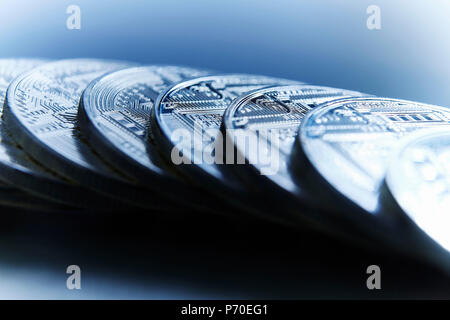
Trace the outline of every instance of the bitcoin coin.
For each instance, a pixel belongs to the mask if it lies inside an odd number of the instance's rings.
[[[77,115],[79,100],[83,91],[90,81],[109,71],[126,67],[130,65],[129,63],[91,59],[74,59],[72,60],[63,60],[46,64],[16,78],[10,86],[7,92],[4,111],[4,122],[15,141],[27,151],[37,161],[70,181],[83,185],[93,191],[110,197],[111,203],[122,201],[130,205],[154,209],[163,209],[170,206],[155,195],[133,185],[104,162],[95,152],[95,147],[87,144],[77,125]]]
[[[326,183],[315,182],[315,190],[322,189],[329,190],[321,195],[334,194],[343,195],[344,201],[351,200],[350,204],[356,204],[368,212],[376,215],[380,211],[379,204],[379,198],[380,186],[384,178],[389,157],[397,147],[400,140],[416,130],[450,125],[450,110],[443,107],[396,99],[367,97],[368,98],[352,98],[331,102],[313,110],[307,115],[302,123],[295,144],[297,159],[291,163],[301,163],[306,160]]]
[[[450,126],[444,129],[428,130],[420,131],[407,139],[395,154],[388,167],[384,185],[398,206],[414,223],[421,231],[425,233],[439,245],[449,253],[450,249],[450,236],[448,232],[450,225]]]
[[[150,112],[159,93],[167,87],[184,79],[205,75],[210,72],[178,66],[144,66],[124,69],[107,74],[91,82],[84,92],[80,102],[79,117],[80,127],[89,143],[96,146],[96,151],[107,159],[116,168],[121,171],[139,184],[163,193],[169,198],[190,207],[198,209],[208,209],[209,214],[214,208],[218,209],[218,203],[201,196],[202,192],[171,172],[160,160],[157,149],[148,141],[146,134]]]
[[[223,139],[219,139],[223,113],[233,99],[249,91],[267,86],[298,83],[293,81],[254,75],[236,74],[201,77],[185,81],[168,88],[164,93],[160,95],[153,109],[150,124],[149,139],[153,140],[168,162],[186,176],[190,177],[192,182],[223,197],[227,201],[240,205],[244,204],[249,209],[253,209],[256,199],[250,200],[253,196],[249,194],[241,184],[221,169],[222,163],[221,149],[218,145]],[[264,202],[259,199],[259,203]]]
[[[146,134],[150,112],[159,93],[169,86],[182,80],[207,74],[207,72],[194,69],[174,66],[144,66],[125,69],[113,72],[91,82],[84,92],[81,101],[79,111],[80,126],[89,142],[96,146],[96,150],[113,164],[118,169],[143,185],[147,185],[152,188],[159,188],[161,183],[167,182],[167,172],[158,163],[154,163],[148,152],[148,142]]]
[[[227,151],[227,157],[234,166],[229,166],[240,176],[245,176],[245,181],[249,181],[249,187],[253,186],[269,196],[279,197],[279,192],[284,192],[292,196],[293,201],[311,202],[312,198],[306,190],[294,181],[288,169],[288,163],[298,128],[306,114],[318,105],[334,99],[364,95],[359,92],[327,87],[308,85],[293,85],[289,86],[272,87],[256,90],[233,101],[224,114],[223,131],[227,144],[233,146],[232,152]],[[289,205],[285,200],[280,206]],[[241,163],[235,163],[239,158]]]
[[[63,209],[56,204],[33,195],[24,191],[20,179],[16,179],[22,172],[33,174],[33,172],[28,166],[28,162],[23,166],[18,163],[25,159],[22,150],[18,148],[7,134],[0,118],[0,177],[1,181],[0,188],[0,203],[15,206],[24,207],[37,210],[46,210]],[[20,74],[48,61],[39,59],[0,59],[0,106],[3,106],[5,96],[7,88],[11,81]]]
[[[3,108],[6,92],[7,88],[14,78],[22,73],[31,69],[43,63],[47,62],[46,60],[38,59],[0,59],[0,107]],[[10,142],[4,131],[5,130],[2,125],[0,120],[0,133],[3,138],[0,142],[0,156],[7,156],[7,147],[2,146],[5,144],[10,144]],[[6,187],[6,185],[3,185],[0,181],[0,187]],[[8,162],[8,159],[5,161]],[[1,118],[1,111],[0,116]]]

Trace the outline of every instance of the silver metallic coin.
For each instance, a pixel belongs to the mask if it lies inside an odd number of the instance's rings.
[[[111,197],[111,203],[122,201],[134,206],[156,209],[167,208],[166,204],[144,190],[129,183],[119,174],[105,163],[95,152],[95,147],[87,144],[77,126],[77,115],[79,100],[83,91],[90,81],[109,71],[126,67],[129,63],[89,59],[74,59],[54,62],[43,65],[15,79],[9,88],[6,97],[4,116],[4,122],[16,142],[20,145],[35,159],[45,166],[50,168],[67,179],[80,184],[95,192]]]
[[[233,99],[249,91],[267,86],[289,83],[295,83],[292,81],[262,76],[233,74],[203,77],[186,81],[173,86],[163,93],[155,106],[152,119],[152,133],[157,137],[156,142],[162,149],[170,162],[177,164],[181,159],[171,159],[182,154],[182,161],[196,166],[184,166],[188,169],[197,170],[210,177],[223,181],[225,177],[215,163],[207,163],[208,160],[201,157],[212,155],[208,148],[214,144],[216,135],[220,133],[220,129],[223,114]],[[179,139],[185,134],[185,139]]]
[[[350,199],[352,203],[358,205],[369,213],[379,213],[379,198],[380,186],[385,176],[388,160],[392,153],[398,146],[401,139],[416,130],[450,125],[450,109],[416,102],[386,98],[349,98],[329,103],[315,109],[308,114],[301,125],[295,146],[298,150],[298,155],[303,155],[326,182],[319,187],[344,196],[344,199]],[[303,161],[297,158],[296,162]]]
[[[146,134],[150,113],[159,93],[167,87],[184,79],[206,75],[207,72],[194,69],[175,66],[144,66],[124,69],[110,73],[90,83],[84,92],[80,105],[79,112],[80,126],[89,142],[95,146],[97,152],[101,154],[117,168],[141,184],[154,188],[160,188],[162,183],[170,183],[167,171],[161,168],[158,163],[154,163],[148,152],[149,145]]]
[[[355,91],[303,84],[299,85],[272,87],[256,90],[233,101],[224,114],[223,127],[227,145],[233,146],[233,152],[227,151],[226,155],[231,163],[236,164],[232,168],[239,176],[246,176],[246,181],[257,188],[266,188],[272,191],[265,193],[277,197],[279,192],[285,192],[294,196],[292,200],[299,200],[310,202],[312,198],[303,187],[299,186],[293,179],[288,169],[288,163],[298,128],[306,114],[318,105],[322,103],[340,98],[359,96],[364,94]]]
[[[157,148],[148,141],[146,134],[150,113],[158,94],[167,87],[184,79],[208,74],[208,72],[190,68],[175,66],[144,66],[124,69],[107,74],[91,82],[84,92],[80,104],[78,116],[80,127],[87,140],[91,145],[95,145],[96,151],[119,170],[139,184],[147,187],[151,190],[165,194],[171,201],[175,201],[181,205],[197,209],[207,209],[209,214],[214,208],[218,208],[218,203],[201,196],[202,192],[173,173],[160,161]]]
[[[7,204],[12,206],[25,207],[32,209],[45,210],[62,209],[62,207],[26,192],[22,190],[20,179],[16,179],[23,171],[27,171],[29,162],[23,156],[23,151],[17,147],[7,133],[0,118],[0,203]],[[0,59],[0,106],[3,106],[5,96],[7,88],[11,81],[20,74],[48,61],[40,59]],[[25,166],[20,165],[20,161],[26,161]]]
[[[222,121],[222,115],[233,99],[249,91],[271,85],[291,84],[296,82],[287,80],[254,75],[232,74],[203,77],[182,82],[171,87],[160,95],[152,113],[149,136],[153,139],[168,162],[192,179],[197,185],[201,185],[221,195],[229,201],[242,202],[239,197],[245,198],[245,192],[235,192],[243,189],[240,184],[226,176],[220,168],[221,157],[219,149],[213,147],[219,142],[215,140],[220,133],[220,128]]]
[[[0,106],[2,110],[6,93],[7,88],[14,78],[22,73],[31,69],[37,66],[46,62],[45,60],[37,59],[0,59]],[[8,145],[13,144],[10,139],[7,135],[0,119],[0,157],[6,158],[5,162],[14,161],[14,159],[9,159],[8,154]],[[0,181],[0,187],[8,187]],[[2,115],[0,110],[0,117]],[[13,188],[12,185],[9,187]],[[0,174],[2,173],[0,170]]]
[[[15,199],[21,202],[20,205],[47,211],[55,207],[61,209],[62,207],[57,205],[57,203],[80,207],[95,207],[94,199],[88,195],[83,197],[75,197],[74,195],[81,192],[79,187],[68,182],[57,176],[49,170],[30,158],[26,152],[14,142],[7,131],[1,119],[0,122],[0,179],[21,190],[22,199],[19,194],[19,190],[16,190],[16,195],[8,194],[9,201]],[[0,101],[2,106],[3,104],[8,85],[18,76],[24,72],[28,71],[48,61],[34,59],[2,59],[0,62]]]
[[[432,239],[448,253],[450,252],[450,168],[450,125],[441,130],[423,130],[409,137],[398,151],[390,162],[385,179],[386,185],[396,203],[418,228]]]

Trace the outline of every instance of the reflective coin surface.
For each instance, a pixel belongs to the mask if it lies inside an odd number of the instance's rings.
[[[23,151],[17,147],[7,133],[2,123],[1,117],[0,119],[0,203],[15,206],[25,207],[33,209],[46,210],[56,206],[54,203],[46,201],[29,193],[23,191],[20,181],[17,177],[23,172],[27,172],[32,164],[24,155]],[[48,61],[38,59],[0,59],[0,118],[7,88],[14,78],[22,73]]]
[[[54,173],[35,161],[20,147],[15,142],[7,131],[1,119],[0,121],[0,178],[9,184],[27,192],[28,199],[22,202],[31,207],[36,207],[38,202],[45,203],[45,199],[58,203],[79,207],[95,207],[95,200],[88,195],[76,197],[83,191],[76,185],[72,184],[58,176]],[[8,84],[19,75],[46,62],[42,60],[14,59],[0,60],[0,96],[0,101],[3,105],[4,99]],[[32,195],[38,196],[35,201],[31,200]],[[47,208],[53,204],[51,202],[47,202]],[[16,200],[21,197],[15,196]]]
[[[206,75],[207,72],[189,68],[174,66],[146,66],[125,69],[113,72],[91,82],[84,92],[79,109],[80,126],[90,143],[95,145],[97,151],[107,159],[111,161],[114,166],[140,183],[152,187],[160,188],[162,183],[167,179],[167,171],[160,168],[159,164],[154,162],[149,155],[148,149],[153,147],[148,142],[146,135],[150,113],[159,93],[167,87],[184,79]]]
[[[45,60],[35,59],[0,59],[0,108],[1,106],[0,117],[2,116],[2,111],[7,88],[14,78],[26,71],[46,62]],[[15,149],[16,147],[7,134],[0,118],[0,158],[2,162],[7,164],[16,162],[14,158],[9,156],[8,149]],[[0,182],[0,187],[8,187],[1,182]],[[1,176],[4,171],[0,171]],[[14,184],[11,184],[11,189],[12,187]]]
[[[398,205],[419,228],[446,250],[450,252],[450,236],[449,232],[450,222],[450,126],[444,130],[427,130],[411,136],[395,155],[389,166],[386,177],[386,185]]]
[[[274,187],[291,193],[300,198],[307,197],[304,190],[295,183],[288,169],[288,162],[299,126],[307,113],[318,105],[335,99],[363,95],[358,92],[327,87],[308,85],[292,85],[260,89],[236,99],[226,111],[223,120],[227,143],[234,146],[236,157],[230,161],[241,159],[241,163],[231,167],[236,170],[240,168],[239,175],[253,174],[247,178],[256,185],[263,183],[269,183],[269,187]],[[244,162],[250,165],[246,167],[242,166]]]
[[[112,200],[125,201],[130,204],[142,207],[159,209],[164,203],[160,201],[155,201],[153,195],[130,184],[112,168],[107,165],[95,152],[95,147],[87,144],[77,125],[77,116],[79,100],[83,91],[89,82],[107,72],[126,67],[131,65],[125,62],[108,61],[92,59],[75,59],[71,60],[63,60],[43,65],[17,78],[10,86],[7,93],[4,113],[5,123],[16,142],[20,145],[35,159],[45,166],[50,168],[69,180],[74,181],[87,187],[96,192],[110,196]]]
[[[329,103],[313,110],[305,118],[301,126],[296,145],[320,175],[336,191],[352,201],[370,213],[376,213],[379,208],[379,196],[380,186],[385,176],[388,160],[402,138],[417,130],[435,127],[450,126],[450,109],[416,102],[386,98],[350,98]]]
[[[267,86],[289,84],[296,83],[292,81],[255,75],[233,74],[231,75],[221,75],[197,78],[180,83],[168,89],[160,97],[154,109],[151,120],[151,127],[156,143],[170,163],[174,164],[182,170],[195,177],[202,176],[221,184],[234,185],[224,175],[219,166],[222,161],[221,148],[217,144],[216,137],[221,135],[220,130],[223,114],[233,99],[249,91]]]

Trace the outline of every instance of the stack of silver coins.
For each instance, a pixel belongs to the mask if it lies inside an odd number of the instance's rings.
[[[429,104],[376,96],[355,91],[310,84],[293,80],[246,74],[219,74],[213,71],[168,65],[141,65],[129,62],[92,59],[74,59],[55,61],[36,59],[1,59],[0,64],[0,101],[2,105],[0,157],[0,204],[4,210],[13,208],[58,214],[125,214],[131,210],[149,215],[186,216],[196,213],[231,216],[238,224],[240,218],[264,219],[296,228],[309,228],[375,244],[380,243],[434,263],[450,273],[450,109]]]

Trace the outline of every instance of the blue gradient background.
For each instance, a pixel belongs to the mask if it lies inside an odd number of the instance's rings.
[[[247,72],[292,78],[318,84],[342,87],[379,95],[402,98],[450,106],[450,36],[450,0],[369,0],[311,0],[305,1],[207,0],[91,1],[45,1],[3,0],[0,4],[0,57],[37,56],[52,58],[91,57],[127,59],[145,63],[170,63],[215,69],[224,72]],[[82,18],[81,30],[67,30],[66,25],[66,7],[71,4],[80,5]],[[382,29],[369,31],[366,27],[366,9],[371,3],[381,7]]]
[[[231,0],[173,0],[131,1],[93,0],[47,1],[0,0],[0,57],[40,57],[53,58],[92,57],[130,60],[148,64],[160,63],[176,64],[213,69],[223,72],[245,72],[291,78],[317,84],[363,91],[377,95],[409,99],[441,105],[450,106],[450,1],[446,0],[353,0],[299,0],[295,1]],[[63,267],[75,261],[65,246],[52,250],[60,255],[57,263],[47,259],[54,255],[45,242],[37,252],[44,252],[43,256],[33,257],[34,265],[30,268],[25,257],[19,258],[6,239],[2,238],[1,247],[5,250],[0,263],[0,298],[202,298],[259,296],[252,291],[225,293],[218,287],[197,286],[188,281],[170,285],[159,278],[150,278],[151,286],[122,278],[101,276],[105,270],[100,270],[97,275],[86,274],[92,289],[70,292],[63,286],[66,276]],[[371,31],[366,28],[366,8],[372,4],[380,5],[382,29]],[[66,9],[71,3],[81,7],[81,30],[67,30],[66,25]],[[302,284],[292,281],[292,271],[286,275],[286,283],[291,283],[289,296],[306,295],[295,292]],[[326,278],[321,285],[325,291],[332,286],[333,280]],[[34,241],[25,231],[25,244]],[[185,279],[190,277],[190,271],[186,269]],[[282,295],[281,284],[277,292]]]

